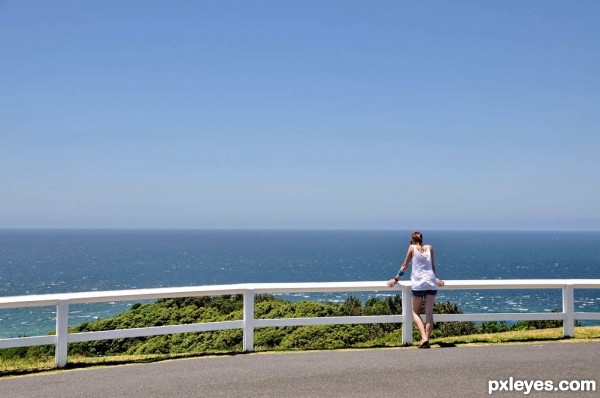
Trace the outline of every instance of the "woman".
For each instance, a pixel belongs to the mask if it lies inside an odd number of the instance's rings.
[[[411,279],[411,285],[413,300],[413,304],[412,309],[414,322],[416,323],[422,337],[422,341],[418,348],[429,348],[429,339],[431,335],[433,326],[433,309],[438,286],[444,286],[444,281],[437,279],[434,257],[434,252],[431,245],[423,245],[423,237],[420,232],[416,231],[412,233],[410,245],[403,264],[395,278],[389,280],[387,285],[393,287],[398,281],[410,264],[412,264]],[[425,304],[426,323],[424,325],[419,315],[420,307]]]

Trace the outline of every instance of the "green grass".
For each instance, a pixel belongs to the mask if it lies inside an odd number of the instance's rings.
[[[472,344],[490,344],[513,343],[541,342],[558,341],[582,341],[596,340],[600,341],[600,326],[595,326],[591,327],[575,327],[575,338],[563,338],[563,328],[555,328],[528,330],[514,330],[498,333],[486,333],[462,336],[453,336],[432,340],[432,344],[442,346]]]
[[[433,348],[444,347],[453,347],[461,345],[482,345],[516,343],[548,342],[559,341],[600,341],[600,326],[591,327],[575,327],[575,338],[565,339],[562,334],[562,328],[556,328],[532,330],[517,330],[498,333],[479,334],[431,339]],[[89,357],[78,355],[69,355],[66,370],[71,369],[131,364],[148,363],[160,361],[208,356],[236,355],[242,352],[213,351],[213,352],[174,354],[122,355],[95,357]],[[8,360],[0,358],[0,377],[14,376],[46,372],[62,371],[55,368],[53,357],[41,359],[16,358]],[[369,348],[400,347],[401,331],[399,330],[385,338],[366,345],[359,345],[354,348]],[[256,352],[268,352],[268,350],[262,350],[256,346]],[[409,347],[405,349],[413,349]]]

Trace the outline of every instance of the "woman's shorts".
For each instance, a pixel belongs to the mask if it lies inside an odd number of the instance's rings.
[[[428,295],[434,295],[434,297],[437,293],[437,290],[412,290],[412,295],[415,297],[424,297]]]

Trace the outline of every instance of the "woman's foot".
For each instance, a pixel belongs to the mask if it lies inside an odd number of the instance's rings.
[[[428,339],[427,341],[423,341],[418,347],[419,348],[430,348],[430,345]]]

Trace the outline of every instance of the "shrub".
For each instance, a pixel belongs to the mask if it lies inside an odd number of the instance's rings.
[[[123,313],[114,317],[93,322],[86,322],[71,328],[71,332],[84,332],[187,323],[200,323],[242,319],[243,299],[241,295],[235,296],[178,298],[161,300],[148,304],[136,304]],[[257,328],[254,334],[254,344],[257,349],[273,350],[282,349],[324,349],[397,344],[401,342],[400,323],[380,324],[325,325]],[[69,353],[90,356],[100,356],[118,354],[144,354],[225,351],[242,351],[243,331],[239,329],[208,332],[107,340],[70,344]],[[357,297],[349,297],[342,303],[318,302],[314,301],[288,302],[269,295],[256,295],[255,300],[255,318],[262,319],[301,317],[321,317],[401,314],[402,304],[400,295],[383,299],[370,298],[363,304]],[[440,322],[435,324],[433,334],[434,338],[483,332],[492,333],[513,329],[557,327],[562,325],[562,321],[528,321],[517,323],[510,328],[505,322],[484,322],[478,326],[472,322]],[[0,350],[0,358],[45,358],[54,354],[54,346],[40,346]],[[456,304],[449,302],[436,303],[434,310],[435,314],[463,314]],[[417,329],[412,325],[415,336],[419,336]]]

